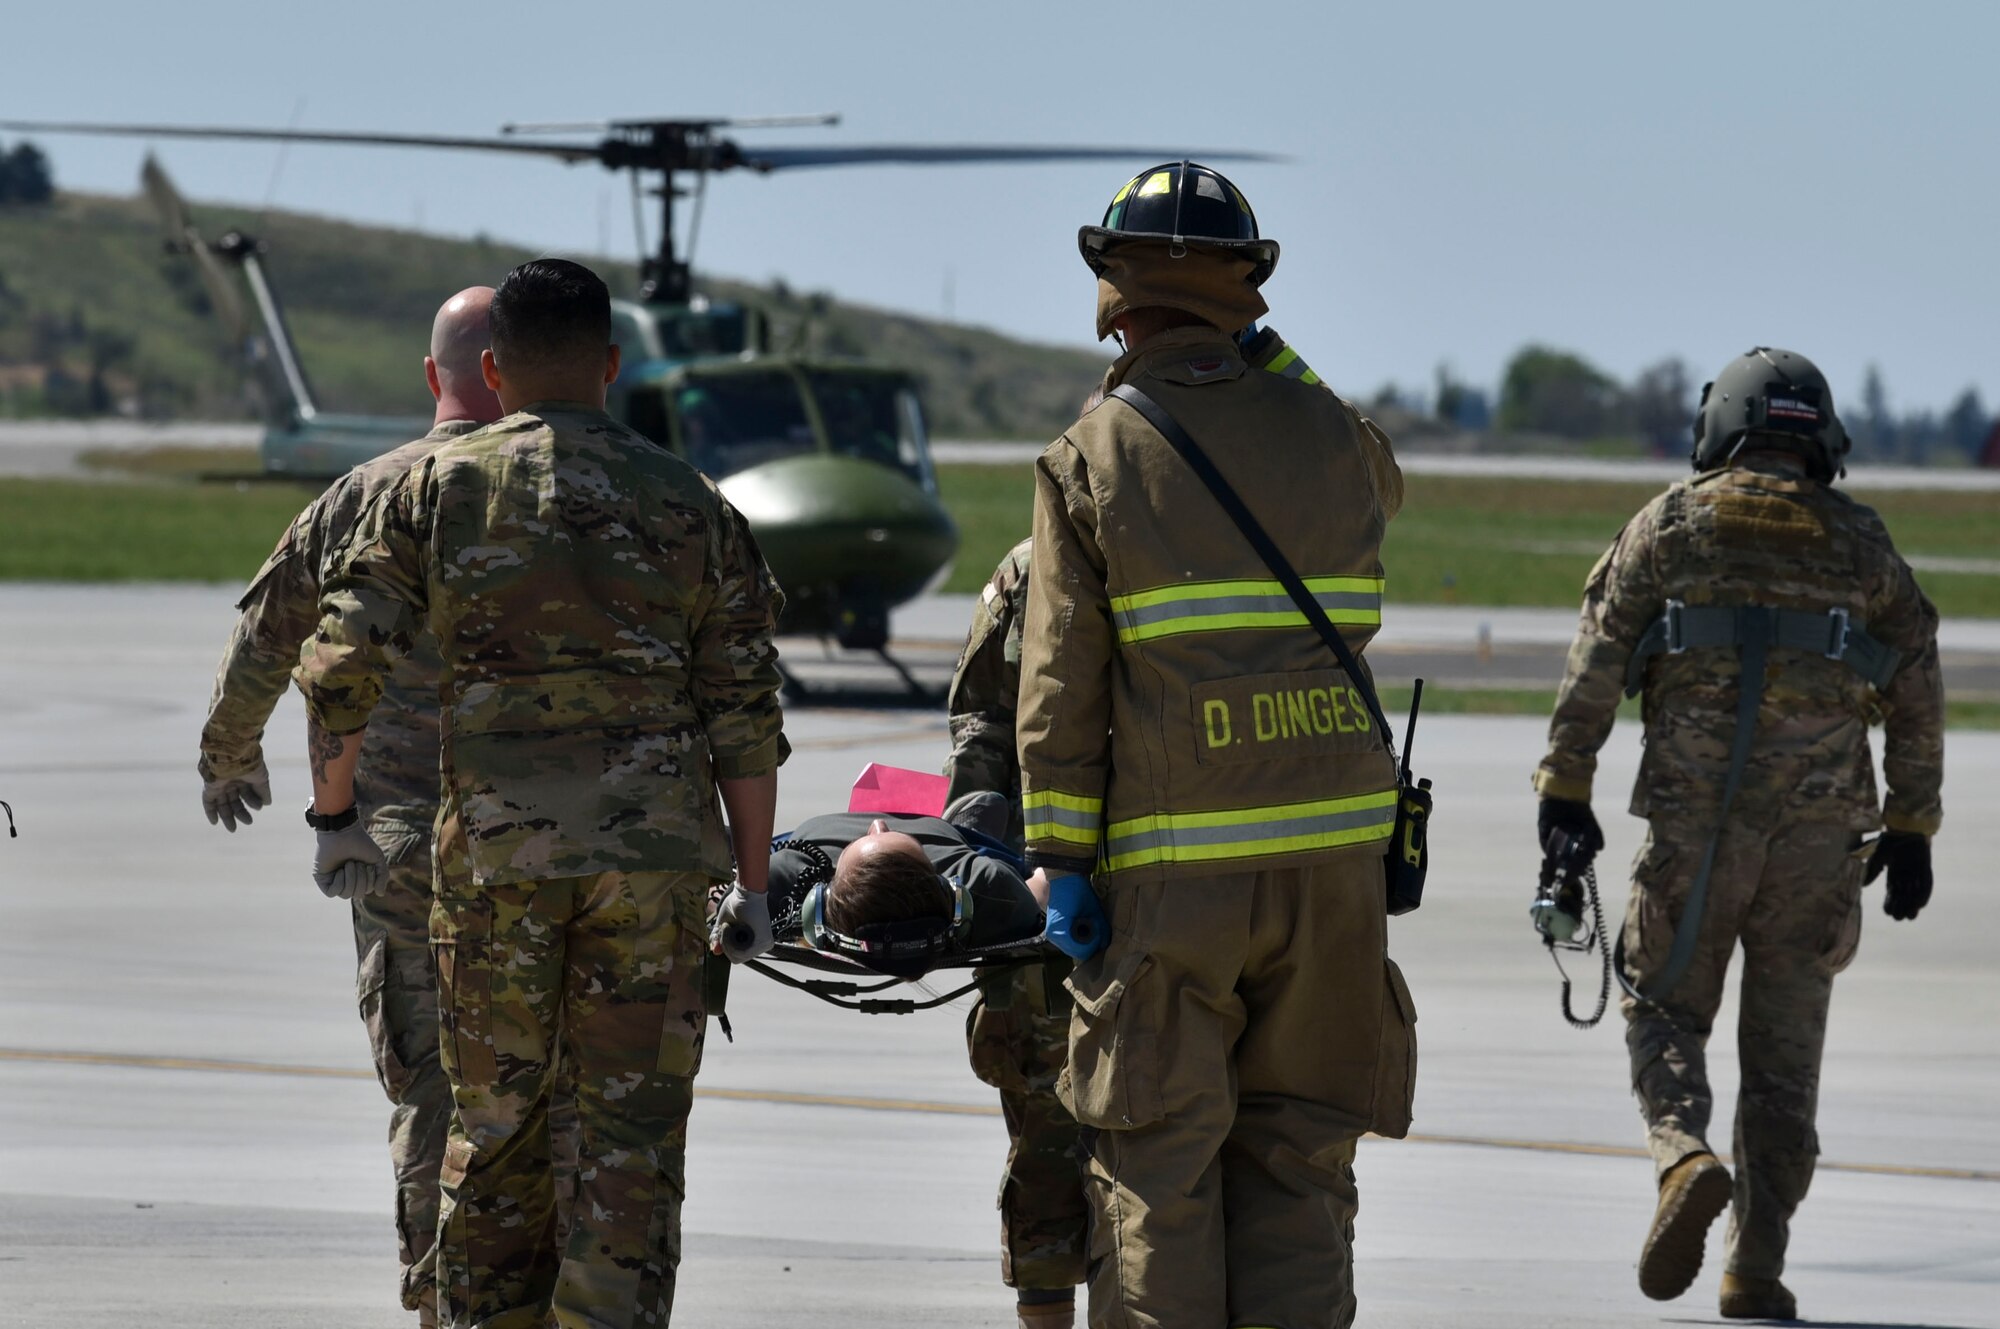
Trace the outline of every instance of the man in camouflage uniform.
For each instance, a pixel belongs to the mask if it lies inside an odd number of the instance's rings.
[[[500,1329],[555,1324],[610,1329],[668,1322],[678,1263],[686,1124],[704,1039],[707,887],[731,876],[732,837],[739,892],[762,902],[782,741],[773,632],[781,600],[742,518],[700,473],[603,413],[604,390],[618,370],[605,286],[585,267],[540,259],[512,271],[495,292],[485,376],[511,414],[495,425],[440,449],[377,499],[332,565],[321,624],[296,673],[306,695],[319,841],[315,875],[336,890],[366,892],[378,884],[382,853],[352,822],[350,775],[394,645],[426,626],[442,650],[443,784],[432,939],[438,960],[444,1065],[456,1103],[443,1169],[436,1275],[442,1323]],[[557,1252],[547,1110],[558,1041],[572,1069],[582,1134],[572,1230]]]
[[[1832,979],[1852,960],[1859,938],[1861,885],[1887,868],[1887,913],[1912,919],[1930,897],[1929,838],[1941,822],[1942,700],[1933,611],[1877,514],[1831,487],[1848,447],[1823,377],[1803,356],[1762,347],[1733,362],[1705,392],[1696,430],[1695,476],[1660,495],[1629,522],[1591,574],[1545,757],[1536,775],[1544,850],[1555,858],[1569,841],[1591,854],[1603,841],[1588,805],[1596,761],[1623,692],[1643,690],[1647,745],[1630,811],[1649,820],[1622,936],[1625,1015],[1633,1078],[1660,1184],[1656,1214],[1641,1253],[1640,1286],[1656,1300],[1680,1296],[1699,1271],[1708,1224],[1732,1204],[1720,1309],[1729,1318],[1793,1318],[1796,1302],[1780,1281],[1790,1221],[1814,1174],[1816,1094]],[[1742,1077],[1735,1123],[1733,1183],[1706,1141],[1712,1102],[1704,1055],[1733,949],[1744,947],[1738,1043]],[[1878,803],[1867,731],[1872,719],[1885,719],[1886,798]],[[1862,832],[1885,830],[1868,851]]]
[[[397,1188],[396,1217],[402,1268],[401,1301],[427,1326],[435,1323],[432,1252],[437,1227],[438,1183],[450,1114],[450,1091],[438,1058],[436,979],[429,943],[432,884],[431,834],[437,811],[439,733],[437,690],[440,665],[434,640],[421,632],[389,671],[358,771],[356,794],[369,833],[389,861],[381,892],[352,901],[358,964],[357,995],[380,1083],[393,1105],[389,1137]],[[206,815],[232,832],[270,799],[269,781],[261,748],[262,733],[307,640],[319,623],[322,568],[327,554],[345,540],[372,499],[445,443],[501,417],[500,402],[480,376],[492,288],[474,287],[454,295],[437,313],[424,369],[437,404],[431,433],[349,472],[295,519],[236,607],[241,611],[215,681],[199,762]]]
[[[1052,1329],[1074,1323],[1074,1288],[1085,1280],[1088,1210],[1078,1158],[1078,1125],[1054,1092],[1067,1058],[1070,1001],[1062,983],[1070,966],[1064,961],[981,973],[981,992],[967,1021],[967,1041],[972,1068],[981,1080],[999,1090],[1011,1144],[998,1202],[1003,1224],[1002,1277],[1018,1293],[1021,1329]],[[953,746],[945,768],[951,802],[985,790],[1005,796],[1011,813],[1007,836],[1018,852],[1021,846],[1020,780],[1016,754],[1015,724],[1031,541],[1023,540],[1008,553],[983,592],[950,688],[948,707]]]

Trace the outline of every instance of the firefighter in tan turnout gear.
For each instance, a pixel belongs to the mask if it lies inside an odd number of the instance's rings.
[[[1198,477],[1127,401],[1108,396],[1040,457],[1017,735],[1029,859],[1066,890],[1093,888],[1108,922],[1108,945],[1076,966],[1069,1066],[1059,1087],[1090,1142],[1092,1326],[1345,1326],[1352,1321],[1353,1144],[1364,1131],[1406,1132],[1415,1058],[1410,997],[1385,953],[1384,853],[1395,817],[1396,771],[1356,687]],[[1278,258],[1236,187],[1213,171],[1185,162],[1151,169],[1127,184],[1079,242],[1099,281],[1098,330],[1126,344],[1104,387],[1138,386],[1201,442],[1357,650],[1380,624],[1382,533],[1401,503],[1401,477],[1386,440],[1285,348],[1250,365],[1238,338],[1267,310],[1258,288]]]
[[[1731,1207],[1720,1303],[1725,1318],[1794,1318],[1797,1303],[1781,1282],[1790,1221],[1814,1174],[1817,1087],[1832,980],[1852,960],[1860,937],[1862,884],[1887,869],[1886,913],[1913,919],[1931,895],[1929,839],[1940,823],[1943,709],[1933,610],[1876,514],[1832,487],[1848,448],[1824,378],[1802,355],[1761,347],[1733,361],[1704,392],[1693,457],[1698,474],[1656,498],[1631,520],[1591,574],[1537,785],[1543,850],[1555,858],[1570,840],[1592,853],[1603,841],[1589,804],[1596,760],[1622,695],[1643,691],[1647,745],[1630,811],[1649,820],[1621,941],[1628,1051],[1660,1190],[1638,1270],[1641,1289],[1656,1300],[1680,1296],[1699,1272],[1707,1229],[1725,1206]],[[1707,1141],[1712,1099],[1704,1053],[1738,942],[1743,948],[1733,1182]],[[1878,800],[1867,728],[1883,719],[1887,797]]]

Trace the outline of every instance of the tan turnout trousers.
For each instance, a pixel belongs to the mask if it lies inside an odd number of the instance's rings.
[[[1099,885],[1114,931],[1108,948],[1076,969],[1069,1069],[1059,1088],[1093,1141],[1087,1184],[1092,1206],[1090,1322],[1094,1329],[1217,1329],[1221,1326],[1339,1329],[1353,1322],[1352,1243],[1357,1197],[1353,1166],[1356,1139],[1371,1128],[1397,1136],[1407,1131],[1415,1068],[1414,1009],[1400,975],[1386,957],[1383,870],[1379,855],[1365,851],[1316,865],[1166,882]]]

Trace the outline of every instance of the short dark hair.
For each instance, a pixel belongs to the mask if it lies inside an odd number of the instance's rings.
[[[837,871],[824,896],[824,920],[833,930],[852,936],[868,925],[913,921],[928,918],[949,919],[952,911],[942,879],[930,863],[905,853],[878,851],[861,858],[849,870]]]
[[[502,372],[527,373],[586,366],[604,355],[611,341],[610,298],[606,285],[591,269],[569,260],[544,258],[529,261],[510,270],[495,289],[490,312],[490,346]]]

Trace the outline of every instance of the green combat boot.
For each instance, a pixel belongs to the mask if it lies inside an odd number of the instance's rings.
[[[1693,1154],[1671,1167],[1660,1180],[1658,1206],[1639,1261],[1639,1282],[1642,1292],[1654,1301],[1677,1298],[1689,1288],[1702,1265],[1707,1229],[1730,1201],[1732,1189],[1729,1174],[1712,1153]]]
[[[1777,1279],[1753,1278],[1724,1273],[1721,1286],[1720,1313],[1725,1318],[1791,1321],[1797,1319],[1796,1297]]]

